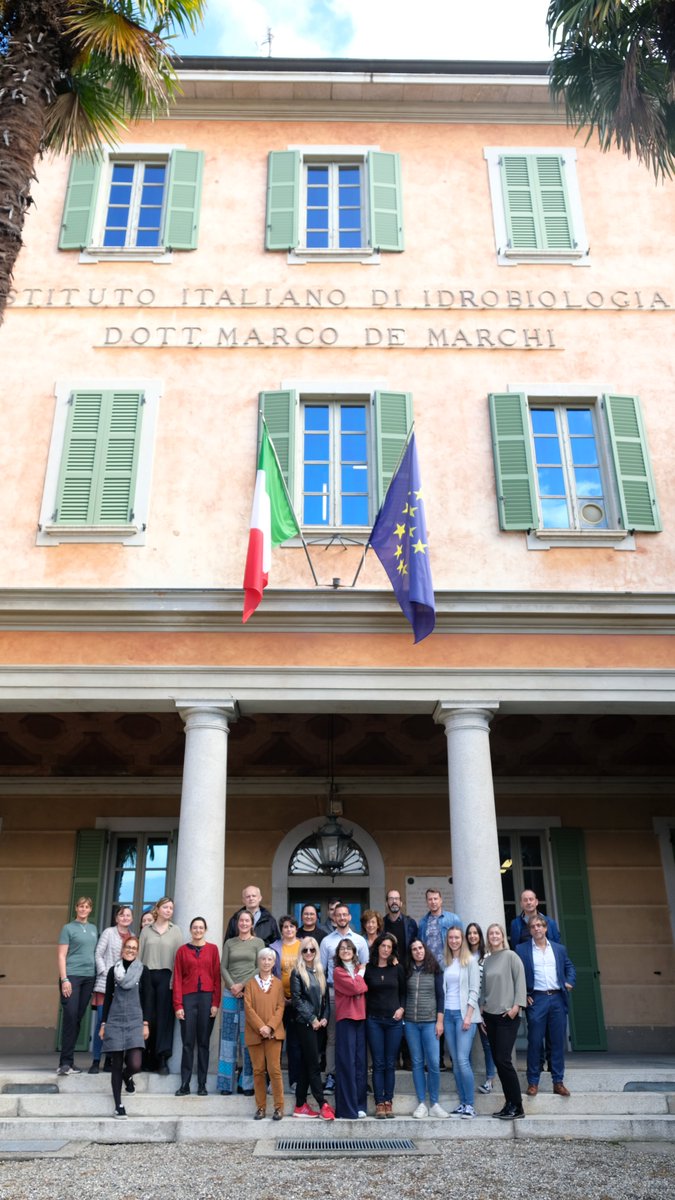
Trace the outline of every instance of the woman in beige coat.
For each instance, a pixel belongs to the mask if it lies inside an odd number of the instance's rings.
[[[244,992],[245,1031],[244,1038],[252,1063],[256,1109],[254,1120],[264,1119],[266,1112],[266,1071],[270,1079],[274,1106],[273,1121],[281,1120],[283,1116],[284,1096],[281,1069],[281,1050],[285,1035],[283,1021],[285,1000],[282,982],[272,974],[277,959],[275,952],[268,948],[262,948],[257,955],[258,972],[245,984]]]

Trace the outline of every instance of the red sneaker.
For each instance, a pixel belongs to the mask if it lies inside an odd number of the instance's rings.
[[[319,1113],[312,1109],[306,1102],[301,1106],[296,1106],[293,1112],[293,1117],[304,1118],[319,1118]],[[328,1107],[325,1104],[324,1107]],[[322,1110],[322,1116],[323,1114],[323,1108]]]
[[[318,1115],[323,1119],[328,1121],[335,1120],[335,1112],[328,1103],[324,1103],[321,1107]]]

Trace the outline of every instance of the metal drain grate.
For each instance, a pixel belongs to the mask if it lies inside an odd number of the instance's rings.
[[[276,1138],[273,1149],[273,1155],[311,1156],[315,1157],[351,1155],[358,1156],[402,1154],[411,1155],[429,1152],[420,1149],[414,1140],[407,1138],[299,1138]]]

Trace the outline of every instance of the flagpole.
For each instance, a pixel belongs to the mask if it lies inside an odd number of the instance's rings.
[[[268,427],[262,410],[259,410],[259,414],[263,427],[267,433],[270,445],[276,462],[286,498],[295,519],[297,527],[315,585],[318,587],[319,583],[310,557],[307,544],[301,530],[300,523],[297,518],[292,500],[289,493],[273,440],[270,435]]]
[[[383,507],[386,497],[386,492],[371,529],[368,540],[365,545],[364,551],[352,583],[350,586],[354,588],[365,562],[366,556],[370,546],[370,537],[382,507]],[[414,421],[413,421],[407,434],[406,439],[391,477],[393,479],[397,472],[400,466],[407,449],[414,430]]]

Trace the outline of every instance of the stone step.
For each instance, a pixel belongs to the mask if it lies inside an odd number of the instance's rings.
[[[132,1115],[125,1121],[117,1120],[111,1116],[94,1118],[0,1118],[0,1138],[16,1143],[26,1141],[98,1142],[102,1143],[215,1141],[226,1142],[270,1140],[280,1136],[411,1137],[420,1140],[471,1140],[475,1138],[504,1140],[534,1137],[549,1140],[557,1138],[640,1141],[672,1140],[675,1135],[675,1116],[658,1115],[640,1116],[527,1116],[524,1120],[511,1122],[482,1117],[469,1121],[457,1119],[416,1121],[411,1118],[400,1117],[384,1122],[371,1118],[361,1121],[320,1122],[315,1120],[285,1118],[283,1122],[255,1121],[249,1117],[136,1117]]]
[[[543,1091],[535,1098],[523,1097],[526,1113],[538,1116],[630,1115],[675,1114],[675,1094],[639,1092],[597,1093],[574,1093],[567,1099]],[[123,1103],[139,1117],[199,1119],[203,1117],[224,1118],[244,1118],[253,1115],[255,1104],[253,1098],[227,1097],[214,1094],[204,1097],[193,1095],[179,1098],[169,1094],[153,1094],[140,1090],[132,1095],[123,1094]],[[105,1091],[82,1093],[0,1095],[0,1117],[67,1118],[95,1118],[109,1116],[113,1098],[109,1088]],[[479,1115],[488,1116],[502,1105],[503,1098],[500,1090],[487,1096],[476,1095],[475,1106]],[[417,1106],[416,1096],[396,1093],[395,1109],[402,1116],[410,1116]],[[457,1095],[441,1095],[441,1102],[447,1110],[457,1105]],[[290,1093],[286,1093],[285,1109],[290,1114],[295,1100]],[[272,1111],[272,1099],[268,1096],[268,1110]],[[369,1108],[374,1109],[371,1097]]]

